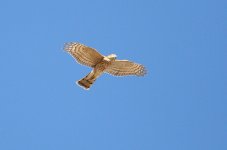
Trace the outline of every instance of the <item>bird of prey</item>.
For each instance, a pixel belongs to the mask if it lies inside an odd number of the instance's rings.
[[[119,76],[135,75],[136,76],[143,76],[146,74],[146,70],[144,66],[127,60],[117,60],[116,57],[118,57],[114,54],[111,54],[107,56],[102,55],[93,48],[84,45],[79,43],[73,42],[68,42],[70,43],[65,43],[64,49],[75,58],[78,63],[88,66],[92,68],[92,70],[87,76],[76,82],[82,87],[88,90],[98,77],[104,73],[108,73],[112,75]]]

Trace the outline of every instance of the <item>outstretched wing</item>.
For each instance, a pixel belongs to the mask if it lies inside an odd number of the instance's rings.
[[[106,72],[116,76],[124,76],[129,75],[144,76],[146,74],[146,70],[144,66],[133,62],[131,62],[127,60],[117,60],[115,61],[105,70]]]
[[[66,43],[64,47],[64,49],[72,55],[77,61],[79,63],[83,65],[90,66],[88,67],[93,67],[102,60],[104,56],[103,56],[94,49],[86,46],[82,44],[78,43],[70,42],[71,43]]]

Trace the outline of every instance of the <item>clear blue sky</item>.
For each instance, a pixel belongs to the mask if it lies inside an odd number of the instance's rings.
[[[142,150],[227,150],[227,144],[227,13],[226,9],[227,5],[227,0],[125,0],[89,0],[66,0],[62,1],[48,0],[33,1],[25,0],[6,0],[0,2],[0,40],[1,44],[0,57],[0,150],[7,150]],[[76,85],[75,81],[86,75],[91,70],[76,63],[70,55],[63,51],[64,42],[77,41],[97,49],[104,55],[116,53],[119,59],[128,59],[146,65],[149,74],[144,77],[130,77],[118,78],[106,74],[97,80],[90,91],[86,91]]]

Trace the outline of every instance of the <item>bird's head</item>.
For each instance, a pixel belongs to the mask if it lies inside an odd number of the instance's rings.
[[[111,60],[115,60],[117,58],[116,54],[111,54],[106,57]]]

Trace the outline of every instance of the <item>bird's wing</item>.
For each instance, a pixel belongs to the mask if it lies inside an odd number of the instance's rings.
[[[82,44],[78,43],[70,42],[71,43],[66,43],[64,47],[64,49],[72,55],[77,61],[79,63],[83,65],[90,66],[88,67],[93,67],[98,63],[105,57],[103,56],[94,49],[86,46]]]
[[[146,70],[144,66],[140,64],[135,63],[127,60],[117,60],[115,61],[105,70],[106,72],[116,76],[124,76],[129,75],[144,76],[146,74]]]

